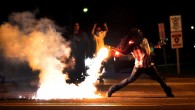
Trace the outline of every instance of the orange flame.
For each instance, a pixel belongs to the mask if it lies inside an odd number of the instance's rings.
[[[35,99],[47,99],[45,100],[54,99],[73,99],[92,98],[101,98],[101,94],[96,92],[98,91],[94,85],[96,82],[99,74],[98,73],[101,63],[108,55],[108,49],[106,48],[102,48],[98,53],[97,57],[90,59],[86,59],[86,65],[90,67],[89,68],[87,71],[87,72],[89,75],[86,79],[77,86],[74,84],[66,84],[65,80],[66,76],[66,74],[63,74],[59,68],[47,68],[42,74],[44,78],[43,79],[39,89],[38,90],[35,96],[32,97]]]

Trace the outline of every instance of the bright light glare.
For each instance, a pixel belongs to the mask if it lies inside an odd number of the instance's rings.
[[[88,10],[88,8],[84,8],[83,11],[83,12],[87,12]]]
[[[194,26],[191,26],[191,29],[194,29]]]

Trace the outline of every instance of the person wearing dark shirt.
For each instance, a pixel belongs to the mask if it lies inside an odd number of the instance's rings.
[[[86,78],[84,77],[88,76],[86,72],[85,59],[87,58],[88,54],[89,43],[89,39],[86,33],[80,29],[79,23],[77,21],[74,25],[74,28],[71,34],[70,33],[71,48],[72,50],[71,54],[75,59],[75,65],[73,71],[69,71],[69,80],[66,81],[69,82],[74,82],[72,83],[79,81],[77,82],[81,82]]]

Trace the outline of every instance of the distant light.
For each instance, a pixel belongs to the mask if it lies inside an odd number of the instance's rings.
[[[191,29],[194,29],[194,26],[191,26]]]
[[[194,47],[195,49],[195,44]]]
[[[88,8],[83,8],[83,12],[87,12],[88,10]]]

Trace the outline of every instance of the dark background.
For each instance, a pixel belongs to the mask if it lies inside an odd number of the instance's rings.
[[[109,27],[109,31],[106,38],[105,37],[105,42],[107,45],[116,46],[121,38],[133,27],[137,27],[143,30],[143,31],[148,38],[151,43],[156,44],[159,40],[158,27],[158,23],[165,22],[165,32],[167,40],[165,45],[166,51],[166,55],[169,63],[175,62],[176,58],[176,54],[175,49],[171,49],[170,33],[170,29],[169,16],[174,15],[181,15],[182,19],[183,46],[180,50],[180,54],[181,61],[185,62],[189,62],[193,61],[194,51],[195,38],[194,31],[189,27],[194,24],[194,10],[195,6],[192,0],[130,0],[121,0],[119,1],[115,0],[111,1],[101,0],[65,0],[67,1],[59,0],[0,0],[0,24],[8,20],[8,16],[13,12],[19,12],[28,11],[35,12],[37,18],[46,17],[54,21],[57,25],[70,28],[75,21],[80,22],[81,28],[87,32],[90,37],[90,32],[95,22],[102,26],[105,21]],[[162,59],[163,54],[161,49],[156,50],[161,59]],[[85,13],[81,10],[86,6],[89,12]]]

